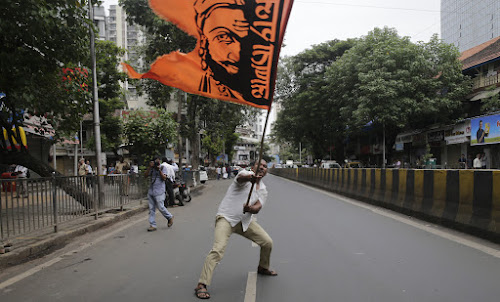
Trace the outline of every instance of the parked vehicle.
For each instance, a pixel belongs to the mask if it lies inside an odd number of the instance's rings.
[[[332,168],[341,168],[341,166],[335,161],[328,161],[321,163],[321,168],[329,169]]]
[[[174,191],[174,197],[179,201],[179,205],[183,205],[183,201],[190,202],[192,198],[191,199],[190,188],[185,184],[187,183],[179,178],[176,178],[174,184],[173,183]]]
[[[360,162],[347,162],[344,167],[347,168],[362,168],[362,166]]]

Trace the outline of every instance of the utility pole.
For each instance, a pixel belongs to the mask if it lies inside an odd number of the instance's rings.
[[[100,122],[99,105],[98,98],[97,75],[95,47],[95,38],[93,28],[92,26],[89,27],[90,37],[90,46],[91,56],[93,93],[93,103],[94,107],[93,114],[94,132],[95,136],[96,160],[98,180],[98,197],[100,201],[103,191],[103,182],[101,177],[102,173],[101,145]],[[92,2],[89,0],[88,3],[89,9],[89,13],[90,21],[93,22],[94,18]]]
[[[179,126],[178,133],[178,149],[179,161],[178,165],[181,172],[182,170],[182,152],[183,146],[182,137],[180,132],[181,128],[182,116],[182,110],[183,100],[182,91],[179,89],[177,92],[178,107],[177,120]],[[187,94],[185,94],[183,98],[187,98]]]
[[[385,123],[383,123],[383,141],[382,146],[383,144],[382,148],[383,158],[382,168],[386,168],[386,153],[385,146],[386,142],[385,139],[386,141],[385,132]]]
[[[301,152],[302,154],[301,142],[299,142],[299,161],[302,165],[302,159]]]

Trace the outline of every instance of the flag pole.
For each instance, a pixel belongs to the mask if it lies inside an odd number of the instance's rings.
[[[264,127],[263,131],[260,145],[259,158],[257,163],[257,167],[255,173],[255,175],[257,175],[260,168],[263,152],[264,143],[265,135],[267,127],[268,121],[270,114],[271,110],[271,106],[270,106],[267,113]],[[248,206],[250,201],[255,183],[256,182],[252,182],[252,183],[249,194],[247,199],[246,206]]]

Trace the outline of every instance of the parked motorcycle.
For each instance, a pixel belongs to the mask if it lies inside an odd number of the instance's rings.
[[[174,194],[175,200],[176,198],[179,202],[180,203],[178,204],[182,206],[184,201],[189,202],[190,202],[192,198],[190,193],[190,189],[182,179],[176,178],[174,184],[173,183]]]

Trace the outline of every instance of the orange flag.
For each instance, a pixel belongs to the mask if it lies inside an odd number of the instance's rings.
[[[198,39],[195,49],[189,53],[173,52],[159,57],[151,66],[150,70],[143,74],[137,73],[131,66],[124,64],[130,77],[155,79],[166,85],[181,89],[189,93],[202,95],[208,97],[252,106],[269,110],[271,106],[277,69],[277,63],[287,21],[294,0],[149,0],[150,6],[157,15],[171,22],[188,34]]]

